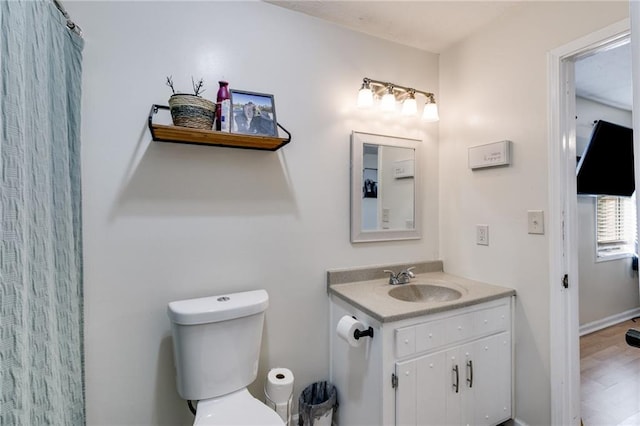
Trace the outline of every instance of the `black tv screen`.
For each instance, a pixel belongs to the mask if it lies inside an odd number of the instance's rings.
[[[577,194],[624,196],[631,196],[635,190],[633,143],[633,133],[632,129],[605,121],[599,120],[594,127],[589,144],[578,165],[577,172]]]

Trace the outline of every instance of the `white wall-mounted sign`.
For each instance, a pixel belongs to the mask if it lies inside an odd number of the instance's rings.
[[[511,161],[511,141],[507,140],[497,142],[468,148],[468,158],[469,168],[473,169],[473,170],[481,168],[510,165]]]
[[[401,178],[414,177],[414,160],[409,159],[407,160],[393,161],[393,176],[397,179]]]

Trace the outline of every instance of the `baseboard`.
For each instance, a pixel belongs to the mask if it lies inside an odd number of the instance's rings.
[[[514,426],[528,426],[528,424],[517,418],[512,420]]]
[[[640,316],[640,308],[636,308],[615,315],[582,325],[579,328],[579,332],[580,336],[582,336],[608,327],[633,318]]]

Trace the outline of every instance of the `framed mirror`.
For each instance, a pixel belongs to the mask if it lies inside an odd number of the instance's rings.
[[[421,169],[419,158],[420,140],[364,133],[353,131],[351,137],[351,242],[363,242],[417,239],[421,239],[420,182]]]

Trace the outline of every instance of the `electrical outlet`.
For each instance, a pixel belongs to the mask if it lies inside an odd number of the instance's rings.
[[[487,225],[477,225],[476,230],[476,243],[479,245],[484,245],[488,246],[489,244],[489,226]]]

